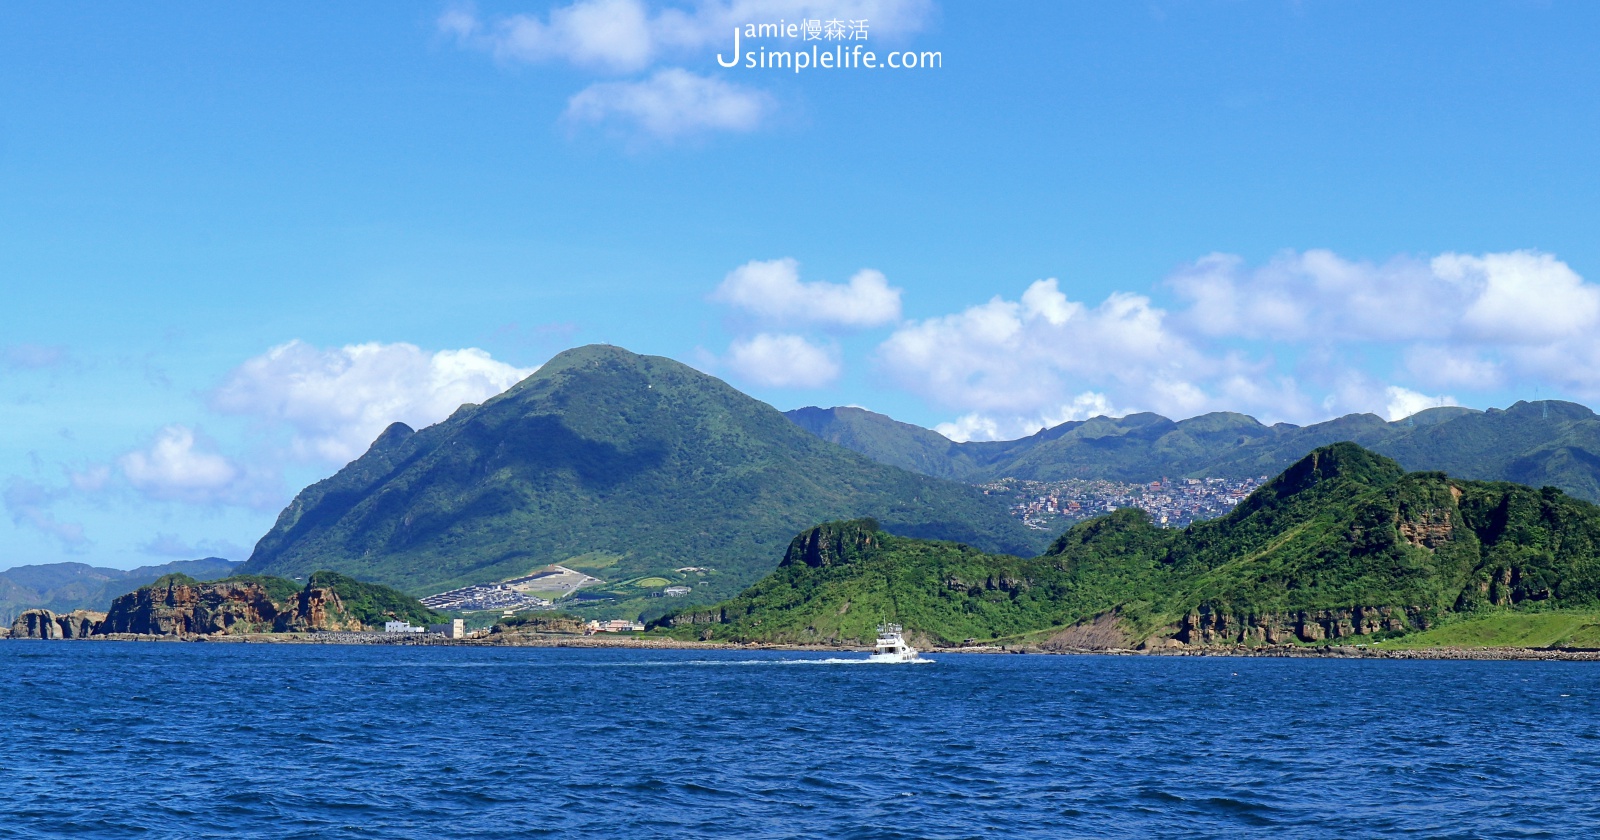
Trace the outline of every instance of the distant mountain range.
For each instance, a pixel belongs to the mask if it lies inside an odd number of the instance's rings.
[[[514,388],[480,405],[465,405],[445,421],[419,431],[395,423],[360,458],[299,494],[257,545],[243,572],[289,576],[326,568],[421,595],[463,585],[508,579],[556,562],[601,577],[606,585],[580,591],[580,601],[624,614],[666,610],[673,604],[730,597],[770,571],[795,532],[830,519],[873,516],[894,534],[957,540],[992,551],[1031,555],[1043,549],[1051,535],[1029,530],[1007,514],[1002,503],[969,486],[877,462],[803,431],[774,409],[703,373],[666,358],[637,355],[612,346],[590,346],[562,352]],[[686,600],[662,597],[673,583],[692,587]]]
[[[20,566],[0,572],[0,624],[9,625],[22,610],[43,607],[59,614],[78,610],[104,611],[115,597],[145,586],[166,575],[177,573],[201,579],[226,577],[243,563],[214,557],[122,570],[96,567],[73,562]]]
[[[1406,472],[1394,461],[1350,443],[1337,443],[1306,455],[1221,518],[1180,529],[1157,529],[1143,511],[1131,508],[1075,525],[1038,558],[988,555],[969,546],[886,535],[871,521],[831,523],[806,531],[792,541],[777,571],[737,597],[718,605],[677,611],[655,622],[689,638],[795,642],[870,641],[878,621],[898,621],[919,638],[945,643],[1035,636],[1045,646],[1116,647],[1138,644],[1285,644],[1357,636],[1386,638],[1508,609],[1594,608],[1600,604],[1600,508],[1551,489],[1540,490],[1504,482],[1466,482],[1437,472]]]
[[[821,437],[883,463],[937,477],[966,482],[981,482],[1006,477],[1036,480],[1093,479],[1145,482],[1167,477],[1238,478],[1276,474],[1317,447],[1348,440],[1393,458],[1409,470],[1441,470],[1465,479],[1510,481],[1536,487],[1550,485],[1583,499],[1600,502],[1600,417],[1584,406],[1562,401],[1538,401],[1482,411],[1458,407],[1433,408],[1392,423],[1370,414],[1355,414],[1304,427],[1281,423],[1268,426],[1240,413],[1212,413],[1176,422],[1151,413],[1068,422],[1015,441],[954,443],[938,433],[857,408],[802,408],[785,413],[793,422]]]

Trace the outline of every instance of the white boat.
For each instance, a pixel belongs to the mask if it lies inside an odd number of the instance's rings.
[[[920,658],[917,650],[904,641],[902,627],[897,624],[883,624],[878,627],[876,644],[873,653],[868,657],[870,662],[891,664],[896,663],[912,663],[929,661]]]

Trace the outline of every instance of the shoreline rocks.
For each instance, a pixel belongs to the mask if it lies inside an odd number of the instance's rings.
[[[47,609],[32,609],[21,612],[10,627],[10,638],[51,640],[60,639],[77,639],[86,638],[97,632],[106,617],[105,613],[77,610],[70,613],[58,615]]]

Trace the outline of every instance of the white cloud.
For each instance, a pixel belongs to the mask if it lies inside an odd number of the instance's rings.
[[[841,327],[868,327],[891,323],[899,319],[901,310],[901,290],[890,286],[882,273],[871,269],[860,270],[845,284],[816,281],[807,283],[800,280],[798,262],[790,257],[767,261],[751,261],[731,271],[711,296],[712,300],[738,308],[768,322],[789,324],[800,323]]]
[[[1240,257],[1214,253],[1177,272],[1168,282],[1190,306],[1180,316],[1186,328],[1200,335],[1302,341],[1312,336],[1344,340],[1379,340],[1444,337],[1448,320],[1446,312],[1455,296],[1450,284],[1430,271],[1426,264],[1403,256],[1380,265],[1346,260],[1325,250],[1284,253],[1255,269],[1248,269]]]
[[[782,334],[759,334],[750,338],[734,341],[730,347],[726,363],[743,380],[766,387],[805,388],[820,387],[836,379],[840,372],[836,351],[813,344],[802,336]]]
[[[611,125],[666,140],[713,131],[750,131],[759,127],[764,117],[773,111],[772,99],[765,93],[715,78],[695,74],[679,68],[666,68],[640,82],[597,82],[569,99],[565,119],[574,124]]]
[[[546,15],[514,14],[485,21],[470,4],[449,6],[436,21],[437,31],[462,47],[487,53],[503,64],[562,63],[601,74],[628,75],[650,71],[665,61],[696,58],[709,68],[712,52],[732,48],[733,30],[744,25],[810,19],[868,20],[872,37],[895,42],[921,30],[934,13],[932,0],[701,0],[688,8],[656,6],[636,0],[580,0],[551,9]],[[646,79],[595,83],[569,99],[564,119],[573,124],[609,123],[658,139],[670,139],[711,131],[751,131],[776,109],[767,93],[675,67],[658,70]]]
[[[546,16],[515,14],[485,22],[469,4],[448,7],[435,22],[439,32],[467,48],[484,51],[507,63],[562,62],[602,72],[627,73],[644,70],[663,58],[682,58],[712,49],[731,47],[733,28],[747,24],[810,19],[868,19],[874,37],[900,38],[923,29],[933,10],[932,0],[704,0],[689,9],[667,7],[653,8],[639,0],[582,0],[552,9]]]
[[[1072,400],[1071,394],[1086,384],[1097,389],[1113,386],[1123,393],[1116,401],[1179,414],[1202,409],[1203,398],[1188,383],[1196,377],[1216,374],[1230,362],[1206,357],[1165,325],[1166,314],[1142,296],[1116,292],[1094,309],[1066,298],[1053,278],[1032,283],[1017,303],[998,298],[956,314],[903,325],[878,348],[885,369],[906,387],[940,404],[996,416],[1041,418]]]
[[[1445,254],[1429,259],[1399,257],[1380,263],[1348,260],[1325,250],[1281,254],[1257,268],[1232,255],[1211,254],[1176,272],[1167,282],[1183,305],[1169,313],[1143,296],[1118,291],[1094,307],[1067,298],[1055,280],[1036,281],[1015,302],[1000,297],[954,314],[901,326],[879,348],[880,363],[900,384],[959,414],[940,431],[964,438],[1014,437],[1051,422],[1072,394],[1095,393],[1124,411],[1151,410],[1177,419],[1213,410],[1243,411],[1266,421],[1314,422],[1339,414],[1368,411],[1398,419],[1424,408],[1457,403],[1453,395],[1430,396],[1418,388],[1487,390],[1513,383],[1545,383],[1578,398],[1600,397],[1600,290],[1552,255],[1526,251],[1477,255]]]
[[[1441,254],[1430,263],[1435,275],[1463,287],[1466,306],[1458,319],[1465,337],[1495,343],[1540,344],[1600,329],[1600,288],[1588,283],[1552,255],[1524,251],[1476,256]]]
[[[408,343],[369,343],[322,350],[297,340],[278,346],[234,369],[212,396],[211,405],[220,412],[250,416],[287,427],[291,433],[291,453],[294,457],[342,464],[360,455],[387,425],[400,420],[418,429],[442,420],[464,403],[477,403],[501,393],[534,371],[496,361],[482,350],[471,348],[430,353]]]
[[[1401,256],[1382,264],[1350,261],[1324,250],[1281,254],[1262,266],[1249,270],[1237,256],[1212,254],[1177,272],[1168,282],[1189,305],[1180,317],[1187,328],[1201,335],[1292,341],[1421,341],[1540,345],[1600,329],[1600,287],[1588,283],[1555,257],[1530,250],[1475,256],[1447,253],[1426,261]]]
[[[123,473],[133,487],[152,498],[202,504],[227,500],[244,474],[243,470],[229,459],[214,451],[210,442],[198,438],[194,430],[182,425],[169,425],[160,431],[148,448],[129,452],[117,461]]]
[[[1387,419],[1394,421],[1403,419],[1424,410],[1437,407],[1459,405],[1454,397],[1446,395],[1430,396],[1398,386],[1388,386],[1385,390],[1388,398],[1387,411]]]

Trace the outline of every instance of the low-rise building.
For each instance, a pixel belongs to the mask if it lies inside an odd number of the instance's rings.
[[[585,627],[585,632],[590,635],[602,632],[612,633],[621,632],[642,632],[645,628],[642,622],[623,619],[614,619],[606,621],[590,620]]]
[[[384,633],[423,633],[425,628],[410,625],[408,621],[386,621],[384,627]]]
[[[441,634],[447,638],[454,639],[464,638],[466,634],[464,624],[464,619],[457,618],[445,623],[427,625],[427,632]]]
[[[692,591],[692,587],[679,585],[677,586],[669,586],[662,590],[664,596],[669,597],[676,597],[686,595]]]

